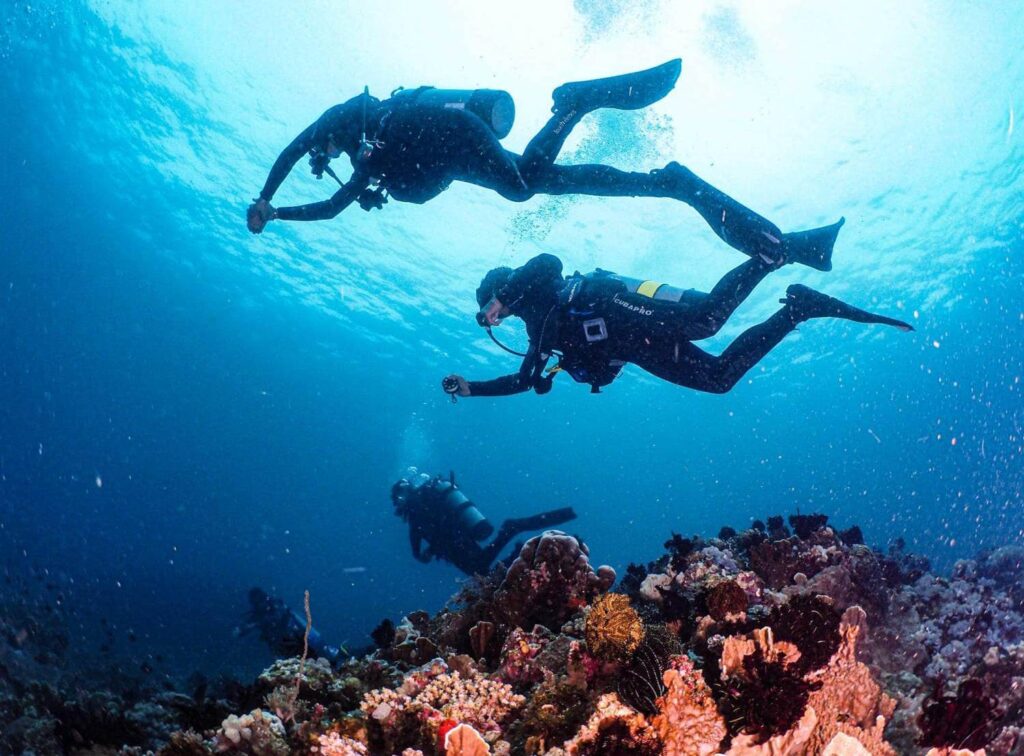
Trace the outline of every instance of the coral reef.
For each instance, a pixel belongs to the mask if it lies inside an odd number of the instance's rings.
[[[373,635],[377,647],[334,666],[322,659],[279,659],[249,685],[196,681],[188,693],[112,678],[106,685],[86,685],[67,670],[67,638],[59,616],[35,606],[0,611],[0,753],[156,753],[162,756],[317,754],[324,756],[421,756],[657,754],[787,754],[792,756],[915,753],[1024,754],[1024,549],[1007,546],[958,562],[949,576],[933,575],[927,563],[896,541],[884,550],[867,547],[857,526],[836,531],[821,514],[769,517],[746,530],[722,527],[717,538],[671,536],[663,554],[646,564],[629,566],[615,594],[611,569],[592,567],[587,548],[576,538],[554,530],[528,540],[510,566],[469,581],[451,604],[433,615],[419,611],[379,624]]]

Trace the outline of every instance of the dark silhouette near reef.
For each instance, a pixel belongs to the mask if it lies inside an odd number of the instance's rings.
[[[576,513],[569,507],[552,510],[528,517],[505,519],[489,543],[481,543],[495,532],[494,527],[455,483],[454,475],[432,477],[410,468],[402,479],[393,485],[391,495],[396,514],[409,524],[410,543],[413,556],[424,564],[435,558],[447,561],[468,575],[486,574],[501,551],[511,540],[522,533],[549,528],[576,519]]]

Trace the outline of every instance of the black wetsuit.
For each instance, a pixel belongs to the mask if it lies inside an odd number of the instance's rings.
[[[366,105],[366,139],[380,144],[367,156],[361,155],[356,144],[340,145],[350,156],[354,174],[329,200],[302,206],[277,208],[277,217],[284,220],[320,220],[334,217],[361,195],[374,180],[379,181],[392,197],[403,202],[423,203],[437,196],[456,180],[486,187],[513,201],[524,201],[537,194],[584,194],[604,196],[674,196],[675,185],[650,172],[628,172],[602,165],[557,166],[554,162],[569,133],[586,113],[555,114],[531,141],[521,156],[505,149],[490,128],[477,116],[465,110],[418,104],[412,96],[400,95],[384,101],[365,95],[331,108],[295,138],[277,159],[259,196],[269,202],[294,165],[312,149],[323,148],[330,134],[361,129],[362,107]]]
[[[690,343],[714,335],[759,282],[777,266],[755,256],[727,274],[709,294],[691,290],[684,292],[678,301],[664,301],[628,291],[627,284],[608,273],[562,279],[560,259],[543,253],[514,271],[508,283],[495,296],[525,321],[530,344],[518,373],[487,381],[469,381],[470,395],[495,396],[517,393],[532,389],[545,394],[552,380],[542,373],[553,350],[563,353],[560,363],[577,379],[597,387],[611,381],[623,363],[634,363],[663,380],[705,392],[725,393],[797,325],[793,316],[785,307],[766,321],[745,331],[718,357]],[[578,286],[572,301],[566,301],[566,286]],[[590,341],[582,329],[591,322]],[[600,319],[604,326],[592,325]]]
[[[480,544],[467,533],[453,525],[450,511],[441,504],[444,494],[429,483],[414,492],[407,504],[404,515],[410,526],[409,536],[413,555],[417,560],[426,563],[436,558],[448,561],[467,575],[486,574],[501,551],[515,536],[525,532],[542,529],[568,522],[577,516],[571,508],[561,508],[525,518],[511,518],[503,522],[493,540],[486,544]],[[422,547],[424,540],[427,544],[426,551]]]

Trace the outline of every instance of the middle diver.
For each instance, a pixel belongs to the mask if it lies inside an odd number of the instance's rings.
[[[446,477],[427,475],[409,467],[405,476],[393,485],[391,495],[396,514],[409,524],[410,543],[414,557],[425,564],[435,558],[448,561],[467,575],[486,574],[502,549],[515,537],[528,531],[545,529],[576,519],[576,514],[571,507],[560,508],[524,518],[511,518],[503,522],[493,540],[485,545],[480,544],[494,532],[494,527],[456,485],[453,473]],[[421,548],[426,541],[426,549]]]
[[[782,264],[755,256],[726,274],[709,294],[620,276],[604,271],[562,278],[562,262],[551,254],[540,254],[515,270],[506,267],[489,270],[477,291],[477,323],[489,330],[511,314],[524,320],[530,343],[517,373],[487,381],[468,381],[460,375],[450,375],[441,382],[446,393],[462,396],[502,396],[534,389],[539,395],[549,391],[556,371],[563,370],[579,382],[590,384],[594,393],[615,379],[626,363],[634,363],[651,374],[678,385],[710,393],[724,393],[801,323],[813,318],[835,318],[894,326],[907,332],[915,329],[908,323],[859,309],[800,284],[789,285],[781,308],[766,321],[743,332],[718,356],[709,354],[691,342],[712,337],[764,277]],[[558,364],[545,375],[545,368],[552,354],[557,356]]]
[[[830,271],[832,248],[841,223],[786,235],[777,227],[675,162],[651,172],[627,172],[603,164],[561,165],[555,162],[570,132],[586,114],[602,108],[633,110],[648,106],[670,93],[680,75],[681,60],[675,59],[650,69],[606,78],[562,84],[553,91],[553,115],[519,155],[507,150],[499,142],[510,130],[515,108],[510,96],[501,90],[442,90],[429,87],[397,91],[383,102],[366,92],[330,109],[298,135],[276,160],[258,197],[247,210],[247,226],[256,235],[272,220],[310,221],[333,218],[355,201],[365,210],[382,207],[389,196],[399,201],[422,204],[441,194],[455,180],[494,190],[509,201],[523,202],[538,194],[558,195],[633,196],[672,198],[693,206],[719,237],[746,255],[757,255],[769,262],[792,262]],[[276,208],[270,204],[274,194],[299,160],[308,153],[313,173],[320,178],[325,171],[341,184],[328,163],[346,153],[354,172],[329,200],[298,206]]]

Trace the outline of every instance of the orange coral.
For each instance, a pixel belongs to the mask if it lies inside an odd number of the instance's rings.
[[[665,694],[656,700],[660,713],[654,717],[653,724],[663,742],[663,756],[701,756],[717,753],[719,744],[727,734],[725,723],[717,708],[701,672],[695,669],[687,659],[677,657],[672,667],[664,672],[663,681],[667,689]]]
[[[882,692],[865,665],[856,659],[856,646],[861,630],[865,626],[866,614],[860,607],[853,606],[844,612],[840,626],[841,644],[827,665],[806,675],[805,681],[818,686],[809,696],[805,711],[799,722],[788,731],[759,744],[754,736],[742,734],[733,739],[728,756],[747,756],[785,753],[789,756],[805,756],[828,753],[837,755],[866,753],[872,756],[895,756],[896,752],[884,739],[883,732],[886,720],[895,709],[895,701]],[[860,750],[852,745],[855,740]]]
[[[637,612],[631,607],[629,597],[622,594],[608,593],[596,598],[586,620],[585,629],[588,650],[597,657],[610,660],[629,658],[644,639],[644,626]]]

